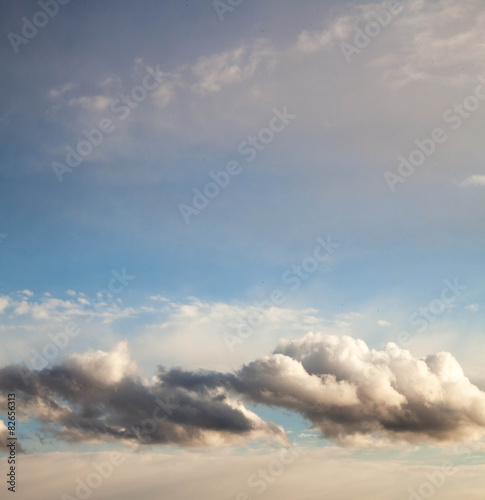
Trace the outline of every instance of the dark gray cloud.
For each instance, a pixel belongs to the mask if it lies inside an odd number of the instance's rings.
[[[244,365],[235,374],[209,371],[186,371],[181,368],[165,369],[161,367],[155,377],[149,382],[140,379],[134,364],[129,358],[126,344],[121,344],[111,353],[97,352],[71,356],[55,366],[22,374],[19,366],[8,366],[0,369],[0,387],[3,393],[16,391],[25,412],[43,423],[62,439],[73,441],[124,439],[141,444],[171,444],[190,446],[241,442],[249,438],[286,439],[282,427],[262,420],[244,405],[255,402],[296,411],[311,421],[323,436],[344,444],[366,445],[385,441],[432,442],[480,438],[485,432],[485,395],[465,377],[459,363],[448,353],[438,353],[420,360],[391,343],[382,351],[370,350],[363,341],[351,338],[309,334],[302,339],[282,341],[273,354]]]
[[[51,432],[68,441],[83,441],[95,439],[126,439],[145,444],[173,444],[194,446],[216,443],[232,443],[244,438],[259,437],[284,439],[284,431],[273,423],[266,423],[245,408],[222,386],[218,375],[208,373],[192,374],[177,370],[166,372],[160,369],[155,383],[145,384],[133,371],[123,358],[126,353],[122,347],[109,355],[95,353],[72,357],[53,367],[31,372],[18,365],[4,367],[0,372],[0,386],[3,391],[14,391],[22,402],[23,411],[49,427],[61,427]]]

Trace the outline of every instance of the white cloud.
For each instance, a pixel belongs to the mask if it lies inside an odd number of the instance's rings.
[[[260,66],[265,62],[266,68],[270,67],[273,62],[274,53],[263,40],[254,42],[251,46],[243,45],[231,51],[223,52],[207,57],[201,57],[192,68],[193,73],[197,81],[192,87],[193,91],[203,95],[214,92],[219,92],[223,87],[239,83],[253,77]]]
[[[294,170],[295,161],[301,161],[300,172],[316,168],[295,145],[316,137],[326,138],[310,155],[314,157],[325,150],[345,150],[350,163],[366,166],[366,175],[362,177],[362,167],[345,177],[345,185],[329,185],[333,192],[366,183],[361,192],[382,192],[382,186],[374,180],[392,165],[397,166],[397,157],[413,145],[418,130],[424,134],[442,125],[442,113],[457,101],[457,95],[466,96],[476,87],[484,52],[483,32],[484,14],[479,1],[462,2],[410,0],[392,22],[351,65],[347,64],[338,45],[339,40],[352,41],[351,25],[361,26],[371,17],[371,11],[386,2],[346,6],[329,15],[322,29],[302,32],[277,44],[270,38],[245,40],[227,48],[209,53],[193,61],[179,61],[173,69],[161,71],[166,81],[148,97],[153,106],[141,103],[125,121],[116,121],[116,131],[91,156],[92,161],[101,160],[108,164],[94,174],[123,182],[184,175],[179,170],[171,170],[172,159],[190,159],[193,145],[227,156],[242,140],[262,127],[273,107],[285,105],[298,116],[298,132],[288,131],[288,140],[271,143],[271,156],[288,159],[280,162],[280,168]],[[133,61],[135,80],[117,82],[109,74],[92,94],[114,99],[119,92],[128,92],[139,79],[142,60]],[[437,182],[449,182],[457,164],[450,154],[439,159],[439,153],[432,159],[441,162],[439,169],[428,169],[414,176],[412,182],[428,182],[427,175]],[[81,139],[81,130],[96,123],[96,117],[80,109],[76,118],[63,116],[59,118],[72,129],[77,128],[73,141]],[[473,155],[468,156],[470,165],[483,156],[483,142],[478,134],[472,142]],[[119,166],[119,157],[136,159],[141,164],[135,173]],[[438,216],[446,220],[457,215],[444,202]],[[367,219],[356,221],[356,226],[364,232]],[[163,169],[158,167],[161,151],[167,163]],[[263,162],[260,172],[271,167],[272,162]],[[439,146],[441,150],[451,147],[451,141]],[[136,137],[132,136],[133,130],[140,130]],[[327,167],[322,161],[322,175]],[[468,219],[465,224],[479,224]],[[59,155],[66,154],[62,145]],[[394,124],[391,134],[388,123]],[[341,85],[342,80],[353,85]]]
[[[326,436],[347,445],[370,446],[375,437],[380,445],[397,440],[412,442],[421,440],[476,439],[485,425],[481,412],[485,411],[485,395],[467,380],[459,363],[449,353],[443,352],[418,358],[391,342],[381,351],[369,348],[364,341],[347,336],[330,335],[328,332],[359,328],[355,321],[367,320],[366,315],[356,312],[337,315],[335,321],[326,323],[314,315],[317,311],[273,307],[268,310],[262,325],[233,352],[229,352],[223,337],[229,331],[233,331],[256,307],[205,302],[191,296],[184,303],[162,301],[159,308],[121,309],[113,305],[95,315],[98,321],[106,321],[106,314],[118,317],[138,316],[143,320],[151,320],[131,342],[132,352],[146,375],[151,375],[158,365],[167,366],[158,377],[179,390],[193,375],[174,368],[218,370],[220,374],[207,385],[217,387],[226,379],[236,391],[256,402],[298,411]],[[38,336],[57,322],[57,331],[63,326],[62,319],[82,318],[85,313],[79,304],[53,298],[37,301],[12,302],[15,314],[8,320],[17,320],[18,316],[30,315],[34,321],[25,321],[21,329],[14,323],[9,327],[21,332],[30,325]],[[135,363],[130,360],[127,343],[123,342],[109,352],[99,351],[71,355],[71,361],[90,374],[98,374],[105,383],[118,384],[125,376],[134,377],[139,371]],[[282,340],[272,355],[260,357],[262,351],[271,352],[277,339],[287,335],[292,340]],[[228,396],[226,403],[244,414],[246,410]],[[241,366],[236,384],[226,373]],[[208,433],[203,442],[217,443],[221,437]],[[88,329],[94,333],[97,327],[95,321]],[[201,380],[212,375],[193,374]],[[306,333],[311,330],[324,333]],[[257,417],[247,414],[249,420]],[[443,344],[443,334],[438,339]]]
[[[313,52],[322,49],[328,50],[335,48],[336,45],[350,36],[353,26],[355,26],[355,21],[353,17],[349,15],[345,15],[332,22],[332,24],[327,28],[321,31],[311,31],[305,30],[300,34],[296,45],[297,49],[306,52]]]
[[[8,452],[7,444],[8,434],[8,429],[3,420],[0,420],[0,451],[4,452]]]
[[[483,24],[485,19],[481,2],[477,0],[464,3],[458,3],[451,0],[442,0],[435,2],[412,0],[404,4],[404,11],[392,25],[396,30],[396,38],[402,42],[400,45],[390,43],[384,63],[395,67],[385,70],[384,81],[393,86],[400,87],[416,81],[438,81],[444,85],[460,85],[467,80],[463,75],[463,66],[466,66],[468,75],[473,71],[476,78],[480,73],[480,68],[477,63],[485,52],[485,45],[482,40]],[[457,19],[467,19],[468,24],[465,30],[455,23]],[[443,52],[447,54],[446,58],[440,57]]]
[[[20,315],[27,314],[29,311],[30,310],[29,305],[27,301],[23,301],[19,303],[16,303],[15,309],[14,310],[15,314]]]
[[[52,88],[49,92],[50,97],[54,98],[58,98],[59,97],[63,94],[76,87],[76,84],[70,82],[53,89]]]
[[[106,110],[110,105],[112,101],[110,97],[103,95],[95,95],[91,96],[84,96],[76,98],[73,98],[68,101],[68,106],[80,106],[89,111],[100,112]]]
[[[3,314],[3,320],[0,326],[0,336],[8,346],[0,354],[0,361],[29,361],[32,357],[32,348],[40,352],[51,342],[49,335],[62,333],[69,324],[77,324],[83,333],[71,340],[70,349],[89,340],[91,346],[104,346],[112,340],[111,324],[115,321],[123,318],[136,317],[141,311],[145,312],[143,308],[137,309],[130,307],[125,307],[116,299],[110,304],[88,299],[71,290],[70,296],[77,297],[77,301],[60,299],[53,297],[49,294],[42,294],[39,299],[23,296],[20,300],[16,294],[0,297],[0,314]],[[59,356],[64,353],[60,351]]]
[[[300,339],[281,340],[273,355],[253,362],[243,367],[240,377],[246,384],[247,391],[256,401],[296,410],[312,421],[313,425],[321,429],[323,435],[347,444],[360,445],[377,437],[384,443],[388,440],[421,441],[475,440],[485,436],[485,393],[481,391],[466,378],[460,365],[450,353],[444,352],[428,355],[424,359],[414,358],[410,352],[390,342],[383,351],[370,350],[362,340],[346,336],[340,337],[311,333]],[[320,382],[315,384],[313,376]]]
[[[237,334],[237,329],[245,320],[251,311],[257,312],[257,307],[245,304],[241,305],[205,302],[193,297],[184,302],[176,303],[164,301],[160,319],[155,317],[131,344],[133,355],[149,374],[160,363],[170,366],[179,365],[192,369],[199,368],[226,370],[234,368],[272,349],[283,331],[289,335],[300,336],[315,328],[322,327],[323,321],[316,316],[316,311],[311,309],[272,308],[267,310],[261,327],[255,328],[253,333],[230,352],[224,339],[225,334]]]
[[[7,296],[1,296],[0,299],[0,314],[4,312],[9,305],[10,301],[10,298]]]
[[[377,324],[380,326],[384,327],[391,326],[391,323],[389,321],[385,320],[379,320],[378,319]]]
[[[156,295],[154,296],[149,296],[150,301],[151,300],[163,302],[168,302],[170,301],[166,298],[160,295]]]
[[[485,186],[485,175],[472,175],[461,182],[460,186],[462,187],[479,186]]]

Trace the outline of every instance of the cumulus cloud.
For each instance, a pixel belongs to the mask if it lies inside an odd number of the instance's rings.
[[[21,408],[27,417],[36,418],[60,438],[72,442],[120,439],[141,444],[174,444],[190,446],[242,443],[244,439],[259,438],[286,440],[283,429],[271,423],[264,422],[255,414],[247,409],[216,377],[212,383],[207,383],[208,375],[200,376],[207,381],[189,386],[175,382],[177,371],[165,372],[162,368],[152,382],[144,382],[137,376],[137,367],[129,358],[126,343],[120,343],[110,354],[100,351],[71,356],[54,366],[40,371],[30,371],[19,365],[10,365],[0,370],[0,386],[5,394],[7,390],[16,392],[22,403]],[[6,400],[2,399],[0,407],[6,408]]]
[[[306,373],[306,378],[319,377],[322,383],[309,404],[300,396],[295,408],[312,421],[324,436],[343,442],[355,440],[381,438],[393,441],[448,441],[479,438],[485,432],[485,395],[465,377],[459,364],[450,353],[443,352],[420,359],[414,358],[409,351],[402,349],[390,342],[383,351],[370,350],[364,342],[347,336],[341,337],[310,334],[299,340],[282,341],[273,355],[257,365],[251,364],[243,368],[243,372],[249,370],[254,380],[261,371],[268,377],[278,377],[273,367],[276,357],[284,356],[299,363]],[[284,406],[288,405],[282,396],[288,394],[289,390],[283,383],[276,392],[265,386],[254,395],[259,401]],[[318,402],[317,397],[331,390],[341,390],[346,387],[349,397],[337,398],[335,402]],[[354,391],[356,402],[352,402],[350,387]]]
[[[294,410],[309,420],[322,436],[347,445],[370,446],[392,442],[441,442],[478,439],[485,434],[485,394],[466,378],[459,364],[450,353],[442,352],[419,359],[390,342],[383,351],[369,349],[365,342],[354,338],[310,333],[301,339],[280,341],[273,354],[256,360],[231,373],[202,370],[188,371],[181,368],[160,369],[150,382],[139,378],[137,365],[130,360],[127,345],[121,342],[111,354],[100,351],[71,356],[51,368],[29,372],[16,365],[7,366],[0,370],[0,388],[14,390],[23,401],[21,406],[28,416],[37,418],[63,439],[77,441],[120,439],[141,444],[174,444],[184,446],[232,444],[255,438],[287,440],[283,429],[271,422],[265,422],[247,408],[247,404],[257,403]]]

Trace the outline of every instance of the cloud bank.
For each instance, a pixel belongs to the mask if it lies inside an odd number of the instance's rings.
[[[113,468],[113,474],[96,489],[91,497],[101,500],[131,500],[134,496],[148,500],[157,500],[161,497],[183,500],[224,498],[230,500],[262,498],[266,500],[279,500],[283,498],[319,498],[323,489],[326,497],[342,500],[388,500],[392,498],[408,499],[410,487],[417,491],[430,474],[439,475],[442,470],[442,465],[415,465],[410,459],[370,460],[355,459],[351,450],[344,450],[333,447],[305,450],[277,476],[268,471],[270,482],[260,481],[259,471],[267,471],[272,463],[279,461],[280,451],[248,456],[234,455],[211,456],[207,454],[182,452],[176,455],[160,453],[124,453],[121,458],[122,464]],[[110,452],[77,454],[67,453],[31,454],[22,457],[23,482],[22,487],[22,500],[31,500],[61,498],[65,493],[75,498],[78,485],[96,472],[95,464],[108,463]],[[483,465],[457,465],[454,474],[447,476],[443,486],[435,489],[436,497],[442,500],[455,500],[466,496],[467,500],[483,500]]]
[[[324,436],[345,443],[356,443],[380,439],[411,442],[424,441],[449,441],[480,438],[485,429],[485,393],[481,391],[466,378],[460,365],[450,353],[442,352],[419,359],[414,358],[409,351],[399,348],[395,343],[388,343],[384,351],[370,350],[364,342],[347,336],[341,337],[310,334],[299,340],[282,341],[272,356],[250,363],[240,371],[247,382],[247,390],[253,399],[270,404],[292,408],[307,417]]]
[[[418,359],[391,342],[381,351],[369,349],[365,342],[351,337],[309,333],[301,339],[282,340],[272,354],[249,363],[232,373],[202,370],[190,371],[179,368],[166,369],[161,366],[152,380],[142,380],[135,363],[130,359],[127,344],[123,341],[110,353],[99,351],[73,355],[48,368],[33,372],[19,365],[10,365],[0,369],[0,387],[3,393],[15,391],[27,418],[37,418],[54,435],[70,442],[121,440],[139,445],[168,444],[183,446],[206,446],[243,443],[247,439],[288,440],[282,426],[264,421],[246,406],[256,403],[293,410],[303,415],[322,436],[343,445],[374,446],[385,443],[446,442],[479,439],[485,434],[485,394],[466,378],[458,362],[450,353],[442,352]]]

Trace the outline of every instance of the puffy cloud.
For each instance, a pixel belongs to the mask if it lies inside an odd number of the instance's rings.
[[[7,444],[8,434],[8,430],[3,420],[0,420],[0,451],[4,451],[4,452],[8,451]]]
[[[89,352],[82,354],[73,354],[71,358],[89,372],[96,373],[98,377],[104,381],[108,381],[111,383],[119,383],[124,377],[128,377],[136,375],[138,370],[135,362],[130,359],[127,342],[120,342],[111,353],[107,353],[99,350],[95,352]]]
[[[243,390],[255,400],[266,404],[295,409],[299,411],[303,408],[314,409],[325,407],[339,406],[343,407],[358,405],[359,401],[355,386],[344,380],[337,381],[335,375],[331,374],[318,375],[309,373],[300,362],[288,356],[278,353],[251,363],[243,367],[239,374],[243,384]]]
[[[52,433],[67,441],[93,441],[119,439],[140,444],[174,444],[190,446],[242,443],[246,439],[264,438],[286,441],[284,431],[274,424],[265,422],[245,407],[231,391],[227,390],[215,374],[201,376],[206,382],[190,386],[174,383],[178,371],[166,372],[162,369],[151,383],[142,381],[137,375],[137,367],[129,358],[126,344],[120,343],[111,353],[91,352],[80,355],[73,355],[52,367],[37,371],[30,371],[19,365],[11,365],[0,370],[0,388],[16,392],[18,398],[22,400],[21,411],[28,418],[34,417],[47,426],[54,426]],[[1,406],[6,407],[6,400],[2,399]],[[215,377],[213,383],[207,383],[211,377]]]
[[[7,309],[11,308],[16,316],[28,315],[35,320],[50,320],[54,322],[64,322],[74,318],[96,316],[103,319],[106,322],[110,322],[116,319],[133,315],[137,312],[132,308],[126,308],[122,307],[120,300],[109,297],[103,300],[103,295],[99,293],[96,298],[89,299],[76,294],[74,290],[69,290],[65,293],[71,297],[71,299],[65,300],[58,298],[53,298],[50,294],[46,294],[38,300],[32,299],[33,293],[27,290],[23,290],[20,298],[5,296],[0,297],[0,313]]]
[[[327,437],[342,441],[349,442],[349,437],[373,436],[391,440],[422,441],[442,441],[479,438],[485,432],[485,395],[465,377],[459,364],[451,354],[443,352],[420,359],[414,358],[409,351],[402,349],[390,342],[383,351],[370,350],[364,342],[347,336],[340,337],[310,334],[299,340],[282,341],[272,357],[254,370],[265,373],[270,368],[273,357],[283,355],[300,363],[308,375],[320,377],[329,385],[345,382],[354,388],[358,401],[355,405],[343,399],[332,404],[306,404],[302,398],[298,410],[309,419]],[[282,387],[275,398],[264,386],[259,400],[286,407],[282,393],[288,392]],[[322,392],[317,390],[313,400]],[[253,378],[259,377],[255,372]]]
[[[450,0],[440,0],[436,2],[417,0],[412,0],[402,3],[402,8],[389,8],[389,2],[364,3],[349,6],[346,13],[328,22],[322,29],[310,31],[304,30],[300,35],[296,44],[297,49],[307,53],[335,48],[341,42],[353,43],[356,27],[363,29],[366,23],[375,20],[376,13],[386,11],[391,24],[386,30],[387,42],[385,55],[373,48],[377,56],[371,66],[384,69],[383,80],[391,86],[400,87],[419,80],[439,80],[443,83],[456,84],[463,82],[463,75],[453,73],[453,69],[465,64],[478,68],[476,62],[483,53],[484,46],[481,37],[485,20],[481,3],[477,0],[459,4]],[[457,19],[467,19],[468,27],[466,31],[459,29],[454,23]],[[438,57],[445,50],[448,58]],[[407,43],[395,43],[405,39]]]
[[[286,440],[283,428],[269,422],[265,422],[244,405],[255,402],[297,411],[311,422],[321,435],[344,445],[373,446],[394,442],[441,442],[478,439],[485,434],[485,394],[468,380],[454,357],[450,353],[442,352],[419,359],[390,342],[383,351],[371,350],[361,339],[311,333],[300,339],[281,340],[273,354],[246,364],[233,373],[202,370],[189,372],[180,368],[165,369],[161,367],[150,382],[140,379],[136,365],[130,360],[126,344],[119,344],[112,353],[94,352],[72,356],[51,368],[21,374],[19,366],[6,366],[0,372],[0,388],[16,390],[27,415],[34,416],[44,423],[58,427],[52,431],[63,439],[77,441],[120,439],[141,444],[173,444],[186,446],[232,444],[255,438]]]

